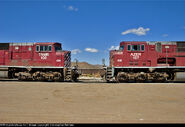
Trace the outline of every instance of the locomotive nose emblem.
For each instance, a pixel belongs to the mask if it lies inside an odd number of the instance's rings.
[[[47,56],[49,56],[49,53],[39,53],[39,56],[41,56],[41,59],[47,59]]]
[[[132,58],[136,60],[137,58],[138,60],[141,55],[141,53],[131,53],[130,56],[134,57]]]

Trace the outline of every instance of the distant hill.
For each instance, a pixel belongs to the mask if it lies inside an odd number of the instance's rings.
[[[78,68],[81,69],[102,69],[102,65],[96,64],[97,65],[90,64],[86,62],[78,62]],[[75,66],[75,62],[70,63],[73,65],[71,66]]]

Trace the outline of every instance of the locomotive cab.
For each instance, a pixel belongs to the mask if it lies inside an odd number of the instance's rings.
[[[110,62],[111,66],[117,67],[128,66],[148,66],[146,65],[150,66],[150,63],[149,65],[146,58],[147,52],[146,54],[147,50],[146,51],[147,47],[147,43],[145,42],[122,42],[121,41],[119,50],[112,50],[110,53]]]
[[[127,47],[126,56],[128,57],[127,61],[126,66],[147,66],[147,62],[146,55],[147,49],[146,51],[147,46],[146,42],[127,42],[126,45],[127,43]]]
[[[35,63],[34,61],[33,65],[38,66],[49,66],[66,67],[70,67],[71,63],[70,58],[71,60],[71,55],[70,51],[66,51],[62,50],[62,45],[60,43],[54,42],[56,43],[36,43],[35,46],[35,50],[34,57]]]

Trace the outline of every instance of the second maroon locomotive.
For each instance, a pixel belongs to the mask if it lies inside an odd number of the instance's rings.
[[[176,42],[160,42],[132,41],[125,41],[120,43],[120,45],[119,50],[111,50],[110,53],[110,66],[106,68],[106,75],[105,77],[108,82],[111,81],[115,81],[119,82],[124,81],[132,81],[130,80],[139,81],[151,80],[154,81],[160,81],[173,80],[176,72],[181,72],[185,70],[185,42],[178,41]]]

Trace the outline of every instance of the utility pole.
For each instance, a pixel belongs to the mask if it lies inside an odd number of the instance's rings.
[[[102,62],[104,68],[105,66],[105,59],[103,57]]]
[[[78,61],[79,60],[75,59],[75,65],[78,69]]]

